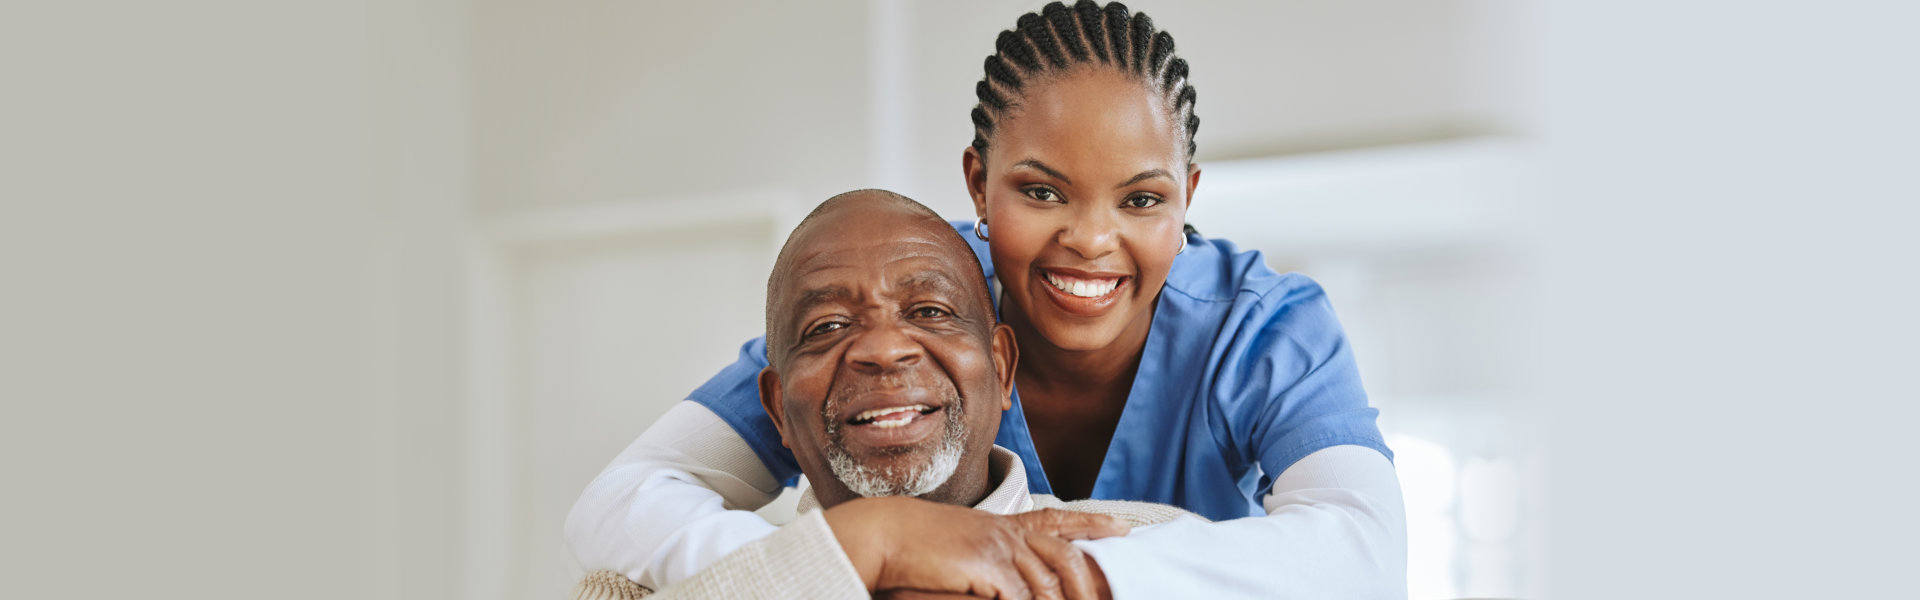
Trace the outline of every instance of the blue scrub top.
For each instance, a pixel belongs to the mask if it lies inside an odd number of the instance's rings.
[[[1093,498],[1145,501],[1176,505],[1216,521],[1265,514],[1260,502],[1276,475],[1312,452],[1337,445],[1363,445],[1393,457],[1376,425],[1377,410],[1369,407],[1348,342],[1321,287],[1303,274],[1272,272],[1259,251],[1239,252],[1232,243],[1189,234],[1187,250],[1176,258],[1160,295],[1135,380],[1091,494]],[[710,409],[740,433],[777,478],[792,485],[801,471],[759,401],[756,376],[768,363],[763,336],[744,344],[738,359],[688,397]],[[1053,493],[1031,439],[1017,390],[1010,410],[1003,413],[996,443],[1017,453],[1024,463],[1032,493]],[[973,236],[971,220],[952,223],[970,245],[989,279],[994,275],[986,243]]]

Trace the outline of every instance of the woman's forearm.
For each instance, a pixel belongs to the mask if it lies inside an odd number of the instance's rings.
[[[1404,598],[1407,592],[1405,518],[1400,488],[1391,463],[1376,450],[1358,446],[1336,446],[1313,453],[1285,470],[1264,503],[1269,515],[1212,523],[1190,518],[1137,529],[1127,537],[1077,543],[1101,564],[1116,597],[1183,597],[1199,593],[1211,597],[1282,598]]]
[[[707,408],[693,402],[680,402],[651,426],[590,483],[567,517],[565,528],[566,542],[584,571],[611,570],[656,591],[693,575],[740,547],[772,533],[777,528],[753,512],[776,497],[781,487],[738,433]]]

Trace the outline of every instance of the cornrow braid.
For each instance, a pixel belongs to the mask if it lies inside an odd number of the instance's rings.
[[[995,125],[1008,111],[1018,106],[1027,84],[1083,67],[1106,65],[1138,78],[1167,99],[1173,124],[1186,141],[1186,158],[1191,161],[1198,147],[1194,140],[1200,120],[1194,112],[1196,98],[1187,61],[1174,55],[1174,39],[1167,31],[1156,31],[1152,19],[1144,13],[1133,13],[1119,1],[1101,5],[1092,0],[1079,0],[1071,8],[1061,2],[1050,3],[1037,12],[1022,15],[1011,30],[1001,32],[995,42],[995,53],[983,61],[984,78],[975,86],[979,102],[971,113],[975,135],[971,145],[984,154],[993,136]]]
[[[1077,22],[1078,18],[1062,3],[1055,2],[1043,7],[1042,15],[1051,27],[1055,39],[1075,64],[1087,62],[1089,58],[1089,52],[1085,45]]]
[[[1103,9],[1091,1],[1076,3],[1074,7],[1075,16],[1080,27],[1080,31],[1092,55],[1104,63],[1112,63],[1108,55],[1107,46],[1109,35],[1105,30]]]
[[[1127,7],[1118,3],[1107,5],[1103,11],[1103,26],[1107,35],[1106,45],[1107,51],[1111,56],[1111,63],[1125,71],[1133,70],[1131,51],[1132,45],[1130,28],[1112,26],[1105,23],[1122,23],[1128,21]]]

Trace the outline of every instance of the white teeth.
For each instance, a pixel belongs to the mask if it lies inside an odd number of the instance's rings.
[[[904,406],[864,411],[855,416],[853,421],[857,423],[871,421],[873,426],[882,427],[896,427],[910,423],[918,413],[931,410],[927,405],[917,405]],[[882,420],[882,417],[893,416],[894,418]]]
[[[1098,279],[1090,280],[1065,278],[1043,270],[1044,279],[1050,284],[1064,292],[1078,297],[1097,298],[1111,293],[1118,285],[1120,279]]]

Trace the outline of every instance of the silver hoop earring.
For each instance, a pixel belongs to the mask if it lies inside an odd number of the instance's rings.
[[[974,233],[977,238],[983,241],[989,241],[988,235],[984,229],[986,223],[984,218],[976,219],[976,223],[974,227]]]
[[[1176,255],[1182,254],[1188,247],[1187,236],[1184,231],[1180,236],[1180,245],[1176,253]]]

